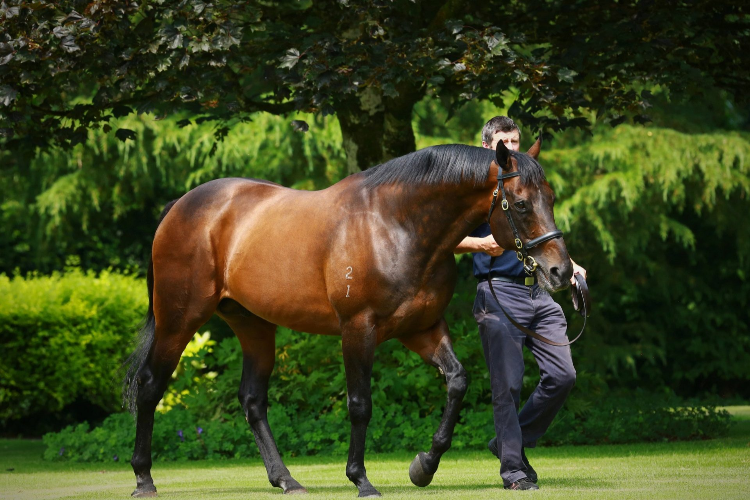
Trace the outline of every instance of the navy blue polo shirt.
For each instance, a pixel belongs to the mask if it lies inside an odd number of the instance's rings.
[[[492,269],[493,274],[502,276],[513,277],[526,277],[521,261],[519,261],[516,255],[515,249],[507,249],[501,255],[495,258]],[[487,279],[490,270],[489,268],[491,256],[483,252],[473,253],[473,268],[475,277],[480,280]],[[484,223],[470,233],[470,237],[485,237],[491,234],[490,224]]]

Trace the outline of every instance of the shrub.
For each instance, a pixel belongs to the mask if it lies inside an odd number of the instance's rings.
[[[568,444],[591,444],[686,440],[711,438],[726,434],[729,428],[731,416],[726,410],[717,410],[715,406],[689,405],[669,392],[657,393],[647,393],[643,391],[636,391],[632,394],[611,396],[601,401],[587,405],[578,411],[572,411],[569,405],[560,412],[543,439],[543,444],[557,445]]]
[[[133,276],[104,271],[97,275],[72,268],[64,274],[56,273],[50,276],[8,277],[0,274],[0,342],[3,346],[3,354],[0,360],[0,423],[4,426],[41,412],[55,414],[74,402],[83,401],[108,413],[119,410],[119,383],[114,380],[119,365],[128,350],[134,332],[145,313],[148,300],[144,281]]]
[[[182,359],[174,381],[156,415],[152,449],[154,460],[252,457],[259,455],[236,397],[241,373],[241,353],[236,339],[226,339],[218,343],[208,341],[205,334],[197,337]],[[280,451],[288,455],[345,454],[350,440],[343,365],[340,358],[340,341],[336,338],[302,335],[281,328],[277,351],[278,362],[272,378],[268,418]],[[712,407],[690,407],[671,393],[656,394],[638,393],[636,397],[606,396],[606,388],[599,378],[581,373],[578,384],[584,389],[573,396],[555,421],[541,444],[625,443],[636,441],[691,439],[719,436],[728,430],[729,415]],[[445,387],[436,371],[397,343],[387,343],[378,348],[373,380],[373,417],[368,431],[367,448],[371,451],[382,452],[424,449],[430,446],[431,438],[438,426],[445,400]],[[70,427],[59,433],[45,436],[47,460],[105,461],[131,456],[134,442],[135,423],[130,415],[117,414],[108,418],[101,427],[92,430],[86,425]],[[454,449],[482,449],[494,431],[488,385],[482,365],[466,364],[473,376],[453,441]],[[460,348],[469,351],[463,359],[469,359],[480,351],[465,338]],[[526,380],[526,393],[538,381],[532,376]]]

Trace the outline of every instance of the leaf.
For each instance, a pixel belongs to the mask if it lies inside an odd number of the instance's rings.
[[[0,8],[0,15],[4,14],[7,20],[19,15],[19,7],[16,6],[12,7],[7,7],[5,3],[6,2],[3,2]]]
[[[13,137],[15,131],[11,128],[0,128],[0,137],[4,137],[9,138]]]
[[[66,52],[71,53],[80,50],[80,48],[75,42],[75,38],[72,36],[65,36],[61,41],[61,46]]]
[[[152,100],[148,100],[141,103],[137,106],[136,110],[139,115],[152,113],[155,109],[155,104]]]
[[[212,43],[214,47],[220,50],[226,50],[230,48],[234,45],[239,45],[241,36],[241,28],[233,26],[231,23],[225,23],[219,31],[220,34],[213,38]]]
[[[457,34],[463,29],[464,25],[462,21],[458,20],[448,20],[445,24],[446,28],[452,33],[450,34]]]
[[[115,135],[120,141],[124,142],[128,139],[135,140],[137,136],[133,130],[121,128],[116,131]]]
[[[207,5],[204,1],[194,0],[192,3],[194,12],[197,14],[200,14],[206,9]]]
[[[454,72],[459,72],[467,70],[465,64],[461,63],[456,63],[453,67]]]
[[[488,47],[493,55],[498,55],[508,48],[508,39],[501,33],[496,33],[492,35],[485,38]]]
[[[448,58],[444,58],[437,62],[438,68],[443,69],[453,65],[453,64]]]
[[[15,100],[18,94],[18,92],[14,89],[8,85],[0,85],[0,102],[4,104],[5,106],[9,106],[11,102]]]
[[[292,120],[291,124],[294,130],[298,132],[306,132],[310,129],[308,123],[302,120]]]
[[[186,53],[181,59],[178,65],[178,68],[181,69],[188,65],[190,59],[190,55]]]
[[[569,83],[573,83],[573,79],[578,73],[574,71],[567,68],[561,68],[558,72],[558,77],[559,81],[564,81]]]
[[[83,17],[81,14],[74,10],[72,10],[66,17],[61,20],[61,23],[66,23],[72,21],[77,21],[83,19]]]
[[[282,68],[287,68],[291,69],[298,63],[301,56],[298,50],[294,48],[288,49],[286,55],[280,59],[282,63],[279,67]]]
[[[53,29],[53,34],[58,38],[63,38],[70,35],[70,30],[62,26],[58,26]]]
[[[128,115],[132,113],[133,113],[133,109],[128,106],[124,105],[117,105],[112,108],[112,113],[116,118],[120,118]]]
[[[161,43],[166,43],[168,48],[174,49],[182,46],[183,37],[176,27],[172,25],[168,25],[161,28],[158,32],[160,39]]]

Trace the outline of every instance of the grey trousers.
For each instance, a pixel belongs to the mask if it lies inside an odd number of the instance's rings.
[[[473,313],[478,324],[486,363],[490,374],[495,429],[500,457],[500,474],[506,486],[526,476],[525,467],[522,461],[522,447],[531,448],[536,447],[536,441],[543,435],[562,406],[575,383],[576,374],[572,361],[570,347],[551,346],[525,335],[510,323],[491,294],[487,282],[480,282],[478,286]],[[493,287],[504,308],[521,324],[556,342],[567,342],[566,321],[560,306],[546,293],[540,293],[537,286],[529,287],[512,283],[493,281]],[[523,350],[524,345],[531,350],[539,366],[541,378],[539,383],[519,414],[518,412],[524,371]]]

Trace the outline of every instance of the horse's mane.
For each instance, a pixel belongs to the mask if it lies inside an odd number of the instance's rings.
[[[374,187],[386,184],[406,184],[410,185],[421,184],[452,184],[457,185],[464,182],[471,182],[475,185],[486,183],[489,170],[489,165],[496,157],[495,151],[489,149],[471,146],[454,144],[433,146],[388,161],[365,171],[364,187]],[[511,151],[511,155],[516,159],[522,184],[538,186],[545,178],[541,165],[527,154]]]

